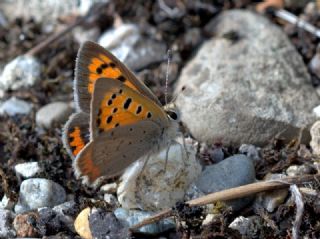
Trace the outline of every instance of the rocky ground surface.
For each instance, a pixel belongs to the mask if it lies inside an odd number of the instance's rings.
[[[0,238],[28,237],[33,238],[158,238],[295,238],[293,227],[298,212],[295,194],[292,190],[285,189],[253,195],[249,197],[192,208],[186,207],[182,202],[226,189],[264,180],[319,173],[320,137],[319,109],[320,79],[320,41],[316,35],[276,17],[272,9],[259,5],[264,12],[256,12],[257,2],[248,0],[208,1],[108,1],[78,1],[76,5],[66,1],[49,1],[31,0],[27,6],[23,0],[7,0],[0,3],[0,228]],[[122,176],[103,182],[99,188],[93,189],[82,184],[74,175],[71,159],[64,148],[61,140],[63,125],[75,109],[73,101],[73,81],[76,55],[80,45],[87,40],[94,41],[111,51],[137,74],[164,104],[166,91],[169,99],[175,98],[181,112],[182,128],[186,142],[187,154],[181,154],[180,144],[171,146],[164,174],[166,150],[154,155],[142,173],[143,161],[136,161]],[[320,183],[314,182],[299,186],[298,191],[302,198],[303,209],[297,235],[306,238],[320,238]],[[74,22],[80,14],[86,14],[92,2],[99,4],[99,11],[71,32],[36,54],[26,54],[30,49]],[[320,5],[312,1],[285,1],[284,9],[320,28]],[[144,227],[132,233],[128,228],[159,211],[174,207],[175,216]],[[172,54],[166,90],[167,52],[168,48]]]

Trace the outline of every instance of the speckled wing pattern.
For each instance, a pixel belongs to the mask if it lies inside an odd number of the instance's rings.
[[[74,158],[84,147],[89,141],[90,137],[89,128],[89,122],[90,118],[89,114],[83,112],[79,112],[72,115],[71,115],[65,126],[63,131],[64,131],[62,139],[65,147],[70,156]]]
[[[130,88],[139,92],[149,98],[157,104],[161,105],[156,97],[143,83],[136,78],[132,72],[113,55],[102,47],[95,43],[89,41],[84,43],[82,47],[79,49],[77,57],[74,84],[74,97],[78,113],[76,113],[70,117],[64,128],[63,141],[68,153],[74,158],[90,140],[89,124],[91,101],[96,80],[100,78],[111,79],[121,82]]]
[[[136,78],[132,72],[113,55],[98,44],[88,41],[79,49],[76,66],[74,86],[75,92],[75,100],[78,108],[87,113],[90,113],[90,102],[92,97],[95,81],[100,78],[111,79],[121,82],[130,88],[139,92],[149,98],[160,106],[161,104],[156,97],[141,81]]]
[[[123,172],[129,165],[150,151],[158,142],[159,137],[161,133],[161,129],[158,125],[151,121],[147,121],[143,120],[132,125],[126,125],[118,128],[114,128],[100,134],[81,151],[74,162],[74,168],[78,177],[84,177],[86,183],[90,185],[95,183],[96,180],[102,176],[109,178],[116,176]]]
[[[93,98],[91,104],[90,126],[91,128],[91,141],[80,153],[76,158],[75,163],[75,168],[78,176],[85,176],[87,182],[91,184],[98,178],[102,176],[109,178],[121,173],[124,169],[143,155],[147,153],[157,144],[165,127],[169,125],[169,121],[164,110],[152,101],[138,92],[131,89],[121,82],[110,79],[99,78],[95,84]]]
[[[107,131],[110,129],[127,125],[133,125],[140,121],[145,120],[153,121],[155,123],[164,127],[168,125],[169,121],[166,114],[162,108],[152,101],[138,92],[133,90],[122,83],[118,81],[114,81],[113,79],[109,79],[99,78],[95,84],[94,95],[91,106],[90,131],[93,140],[100,132]]]

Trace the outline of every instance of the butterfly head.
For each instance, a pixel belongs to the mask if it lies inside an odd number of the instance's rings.
[[[179,122],[180,120],[180,113],[178,109],[174,103],[170,103],[166,105],[165,104],[164,109],[168,117],[171,121]]]

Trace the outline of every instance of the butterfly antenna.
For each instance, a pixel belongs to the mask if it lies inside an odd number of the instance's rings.
[[[172,52],[170,48],[167,52],[167,60],[168,58],[167,65],[166,74],[165,89],[165,104],[168,104],[168,98],[167,100],[168,94],[168,84],[169,78],[168,80],[169,76],[169,70],[172,57]]]

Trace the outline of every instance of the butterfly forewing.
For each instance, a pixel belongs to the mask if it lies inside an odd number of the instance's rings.
[[[104,176],[108,178],[118,175],[123,172],[125,168],[142,156],[145,155],[156,145],[161,134],[161,129],[158,124],[151,121],[142,120],[132,125],[123,126],[119,128],[115,128],[101,134],[86,146],[76,159],[75,166],[78,176],[86,176],[89,184],[91,184],[96,181],[99,177]]]
[[[138,92],[131,89],[121,82],[108,79],[101,78],[96,81],[95,85],[93,98],[91,106],[91,135],[93,139],[101,132],[116,128],[120,128],[126,125],[133,125],[143,120],[149,120],[163,127],[167,126],[169,122],[166,114],[162,108],[152,101]]]
[[[85,42],[83,46],[79,50],[76,64],[75,91],[75,98],[79,108],[85,112],[90,113],[90,103],[96,80],[100,78],[106,78],[121,82],[132,89],[139,92],[149,98],[157,104],[161,105],[157,98],[141,81],[136,78],[132,72],[113,55],[102,47],[92,42]]]

